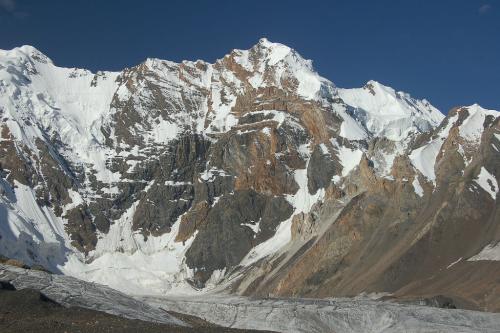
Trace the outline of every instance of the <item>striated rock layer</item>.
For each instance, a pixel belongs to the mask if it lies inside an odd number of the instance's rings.
[[[249,50],[235,50],[212,64],[201,61],[176,63],[150,58],[139,65],[119,72],[97,72],[57,67],[49,58],[31,46],[0,52],[0,254],[136,294],[199,293],[215,288],[248,295],[311,296],[350,296],[383,291],[401,299],[431,299],[442,295],[460,307],[500,311],[497,275],[500,268],[500,217],[498,207],[498,180],[500,176],[500,113],[474,105],[451,110],[445,117],[426,100],[418,100],[372,80],[360,89],[342,89],[315,73],[312,63],[287,46],[262,39]]]

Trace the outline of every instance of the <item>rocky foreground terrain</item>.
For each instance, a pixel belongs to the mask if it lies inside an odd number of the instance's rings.
[[[257,331],[225,328],[202,320],[198,318],[178,313],[170,313],[160,308],[151,306],[104,286],[78,280],[70,277],[54,275],[41,271],[18,268],[13,266],[0,264],[0,332],[7,332],[160,332],[191,333],[204,332],[251,333]]]
[[[200,60],[177,63],[153,58],[119,72],[97,72],[56,66],[51,59],[30,45],[0,52],[0,254],[50,271],[109,286],[131,295],[202,295],[212,291],[256,297],[354,297],[361,294],[384,293],[386,298],[409,302],[445,303],[457,308],[500,312],[500,212],[499,208],[500,147],[500,112],[474,105],[456,107],[444,115],[426,100],[420,100],[371,80],[361,88],[345,89],[320,76],[309,61],[287,46],[262,39],[248,50],[235,50],[211,64]]]
[[[68,276],[52,275],[42,271],[24,269],[0,264],[0,331],[5,332],[188,332],[258,332],[270,332],[306,332],[310,333],[337,332],[474,332],[499,332],[500,314],[495,314],[453,309],[444,309],[414,304],[398,304],[390,302],[372,300],[366,297],[327,299],[253,299],[223,295],[206,295],[202,297],[143,297],[135,299],[101,285],[84,282]]]

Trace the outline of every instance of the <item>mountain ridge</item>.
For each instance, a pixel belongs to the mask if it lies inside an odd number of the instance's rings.
[[[230,289],[239,294],[319,295],[328,296],[374,291],[395,292],[394,287],[417,282],[399,272],[398,262],[414,252],[420,242],[446,223],[435,223],[445,207],[473,194],[474,203],[463,206],[473,220],[482,219],[486,225],[469,233],[475,237],[467,249],[470,258],[495,242],[496,237],[484,236],[484,229],[498,230],[497,215],[498,189],[499,113],[475,105],[455,108],[445,117],[426,100],[420,100],[371,80],[363,88],[341,89],[314,71],[312,63],[287,46],[262,39],[250,50],[234,50],[212,64],[201,61],[176,63],[153,58],[119,72],[96,72],[55,67],[50,59],[32,47],[24,46],[13,51],[0,51],[1,180],[0,225],[0,254],[43,265],[81,279],[104,283],[130,293],[200,293],[212,289]],[[365,284],[351,275],[366,268],[371,265],[376,271]],[[434,266],[421,270],[430,274],[444,262],[433,257]],[[392,285],[384,282],[392,274],[403,277]],[[399,230],[394,239],[386,239],[386,230]],[[492,209],[488,218],[478,208],[485,205]],[[324,290],[335,280],[339,284],[328,293]],[[443,246],[456,247],[452,241],[443,238]],[[386,240],[383,246],[376,242],[375,234]],[[450,221],[451,211],[438,220]],[[385,257],[392,266],[381,263]],[[462,252],[454,249],[447,256]]]

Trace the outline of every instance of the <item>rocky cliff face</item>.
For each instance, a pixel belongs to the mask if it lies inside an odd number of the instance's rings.
[[[498,194],[500,136],[499,113],[474,106],[453,109],[446,118],[430,104],[372,81],[358,89],[341,89],[315,72],[311,63],[286,46],[263,39],[249,50],[235,50],[213,64],[201,61],[176,63],[154,59],[116,73],[60,68],[34,48],[26,46],[9,51],[0,51],[0,186],[0,254],[135,293],[196,292],[217,286],[241,293],[316,296],[347,295],[382,291],[410,297],[424,289],[419,284],[426,280],[426,294],[445,293],[486,308],[490,305],[488,298],[477,299],[488,282],[482,275],[447,284],[453,276],[464,278],[464,272],[498,271],[500,229],[497,200]]]

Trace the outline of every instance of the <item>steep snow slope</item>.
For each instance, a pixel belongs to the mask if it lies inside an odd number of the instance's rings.
[[[409,157],[415,167],[429,180],[434,182],[436,177],[434,170],[437,157],[439,153],[444,142],[448,136],[451,129],[454,124],[458,119],[458,116],[454,116],[448,120],[448,124],[438,132],[437,136],[425,145],[412,151]]]
[[[468,166],[473,157],[477,154],[477,150],[481,144],[481,140],[487,124],[499,116],[499,112],[485,109],[476,104],[470,106],[461,108],[453,114],[449,116],[446,123],[441,126],[436,134],[425,144],[411,152],[409,156],[412,163],[417,170],[430,181],[434,183],[436,178],[435,169],[439,155],[445,152],[444,145],[453,129],[458,130],[452,136],[457,139],[458,151],[462,156],[465,166]],[[495,199],[497,190],[495,185],[496,181],[495,177],[489,174],[487,170],[483,167],[477,182]],[[492,147],[498,152],[493,142]],[[491,182],[491,185],[487,184]]]
[[[438,125],[443,119],[444,115],[426,100],[416,100],[406,93],[396,91],[375,81],[369,81],[363,88],[347,89],[338,89],[338,94],[346,104],[353,108],[350,112],[352,116],[362,124],[375,136],[383,136],[395,141],[407,139],[410,133],[421,132],[425,132]]]
[[[488,116],[493,117],[498,117],[498,111],[485,109],[477,104],[474,104],[465,108],[468,110],[468,116],[459,127],[460,135],[464,138],[469,141],[476,142],[481,139],[481,136],[484,130],[484,125],[485,121]]]
[[[9,51],[0,51],[0,72],[1,92],[0,103],[10,129],[16,140],[20,141],[36,151],[34,144],[35,139],[41,137],[45,134],[56,135],[67,147],[67,158],[76,163],[89,163],[95,166],[103,166],[105,158],[104,153],[99,145],[104,141],[100,128],[103,119],[109,111],[112,98],[117,88],[116,79],[119,73],[105,72],[94,74],[86,70],[71,68],[61,68],[54,65],[50,59],[31,46],[23,46]],[[23,125],[28,119],[36,122],[39,127]],[[106,174],[105,170],[100,169],[99,172]]]

